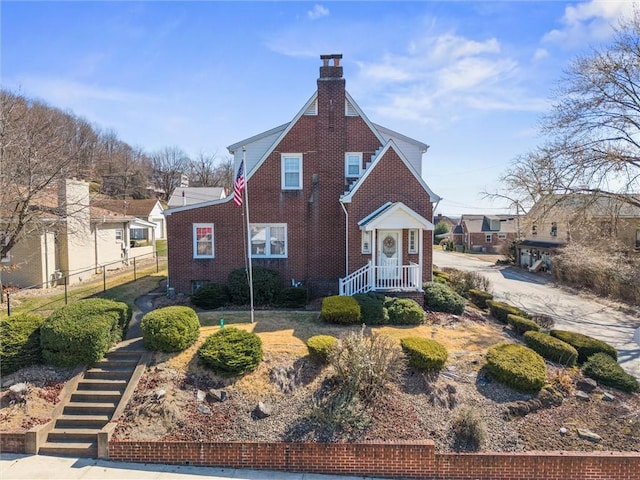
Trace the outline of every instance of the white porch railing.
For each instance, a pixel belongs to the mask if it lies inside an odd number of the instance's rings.
[[[408,265],[394,266],[373,266],[370,260],[366,265],[348,275],[349,276],[340,279],[339,284],[339,294],[348,296],[360,293],[365,293],[371,291],[382,291],[386,290],[407,291],[420,291],[422,287],[420,266],[412,262]]]

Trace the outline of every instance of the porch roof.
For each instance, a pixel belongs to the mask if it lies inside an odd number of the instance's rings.
[[[392,203],[387,202],[369,215],[360,220],[358,224],[361,230],[370,231],[381,228],[390,229],[415,229],[434,230],[433,224],[403,203],[399,202]]]

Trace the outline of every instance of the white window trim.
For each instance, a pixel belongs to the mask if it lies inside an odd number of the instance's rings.
[[[123,242],[124,240],[124,230],[122,229],[116,229],[115,232],[115,241],[118,242]]]
[[[264,254],[257,254],[251,253],[251,258],[288,258],[288,229],[286,223],[251,223],[249,227],[258,227],[267,229],[266,235],[267,239],[271,237],[270,232],[271,227],[284,227],[284,254],[271,254],[271,243],[266,241],[265,242],[266,249],[268,250],[268,254],[266,250]]]
[[[367,231],[363,230],[362,232],[361,243],[361,253],[364,254],[371,254],[371,237],[372,239],[371,231]]]
[[[499,233],[498,235],[498,239],[501,240],[505,240],[507,238],[507,234],[503,233]]]
[[[408,254],[417,254],[418,252],[418,234],[419,230],[415,229],[410,229],[408,232]]]
[[[302,190],[303,186],[303,153],[282,153],[281,156],[281,186],[282,190]],[[298,182],[299,186],[289,187],[285,185],[285,158],[297,158],[299,161],[299,167]]]
[[[492,243],[492,234],[485,234],[485,243]]]
[[[213,223],[194,223],[192,226],[193,255],[193,259],[208,259],[215,258],[215,231]],[[211,244],[212,250],[210,255],[199,255],[197,247],[197,228],[207,228],[211,226],[212,233]]]
[[[363,155],[362,152],[345,152],[345,178],[359,178],[362,174],[362,159]],[[358,174],[354,176],[349,174],[349,165],[348,160],[350,156],[358,156]]]

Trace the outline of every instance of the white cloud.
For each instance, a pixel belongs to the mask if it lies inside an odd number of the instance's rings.
[[[561,21],[562,27],[549,32],[543,37],[543,41],[560,44],[569,47],[581,47],[594,41],[602,41],[608,39],[620,20],[630,18],[633,14],[634,7],[638,7],[638,1],[620,0],[590,0],[590,1],[567,6]]]
[[[543,59],[548,57],[549,53],[546,49],[542,48],[538,48],[534,53],[533,58],[534,61],[539,61]]]
[[[325,7],[321,5],[317,4],[315,5],[314,5],[313,9],[308,11],[307,14],[308,18],[312,20],[315,20],[329,15],[329,10]]]

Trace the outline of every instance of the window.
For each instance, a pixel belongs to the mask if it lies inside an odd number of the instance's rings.
[[[363,254],[370,254],[371,252],[371,232],[369,231],[362,231],[362,235],[361,252]]]
[[[345,178],[357,178],[361,176],[362,157],[362,153],[345,153]]]
[[[557,236],[558,229],[557,228],[557,224],[556,222],[552,222],[551,227],[550,235],[553,236]]]
[[[490,229],[493,231],[499,231],[500,229],[500,219],[490,219]]]
[[[251,257],[266,257],[287,258],[287,228],[286,224],[252,224],[250,229],[251,233]]]
[[[302,154],[281,154],[282,190],[298,190],[302,189]]]
[[[131,228],[130,231],[130,239],[133,240],[148,240],[148,229],[146,228]]]
[[[119,229],[115,230],[115,239],[118,243],[119,242],[123,241],[123,231],[122,229]]]
[[[485,243],[491,243],[492,241],[492,234],[486,234],[485,237]]]
[[[408,232],[408,253],[410,254],[414,254],[418,253],[418,230],[414,229],[410,229]]]
[[[498,235],[498,239],[501,240],[505,240],[507,237],[508,236],[504,233],[499,233]]]
[[[536,236],[537,234],[537,227],[536,225],[532,225],[532,230],[531,232],[532,236]]]
[[[214,258],[214,224],[193,224],[193,258]]]

